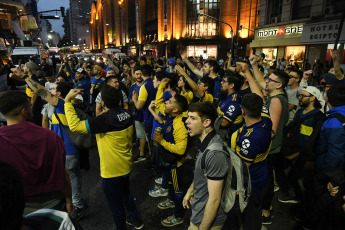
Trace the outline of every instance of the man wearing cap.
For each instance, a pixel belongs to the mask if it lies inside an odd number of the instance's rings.
[[[296,112],[293,121],[298,121],[304,119],[300,126],[300,135],[299,142],[300,150],[308,142],[309,138],[313,131],[313,129],[319,120],[323,119],[325,116],[321,110],[321,103],[322,97],[320,92],[315,86],[309,86],[301,91],[298,97],[299,102],[300,110]],[[286,157],[285,161],[286,166],[291,165],[291,169],[288,174],[289,182],[291,185],[288,190],[284,191],[278,196],[278,200],[283,203],[296,203],[298,199],[302,198],[302,191],[300,188],[298,181],[302,176],[300,172],[304,171],[303,170],[300,165],[296,164],[295,158],[290,160],[289,161]],[[309,118],[305,119],[308,115]]]
[[[76,89],[84,89],[83,99],[84,103],[87,103],[90,99],[90,83],[85,77],[87,74],[85,70],[81,68],[77,69],[76,73],[71,74],[71,75],[74,80],[73,88]]]

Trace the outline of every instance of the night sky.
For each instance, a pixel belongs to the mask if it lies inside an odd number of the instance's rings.
[[[39,0],[38,3],[38,11],[52,10],[59,9],[60,9],[61,6],[65,7],[65,9],[66,11],[69,7],[69,0]],[[62,29],[63,20],[59,11],[58,14],[60,16],[60,20],[49,20],[51,23],[54,31],[59,33],[61,37],[63,36],[64,32],[63,27]],[[55,12],[50,12],[52,13],[47,13],[43,15],[55,15]]]

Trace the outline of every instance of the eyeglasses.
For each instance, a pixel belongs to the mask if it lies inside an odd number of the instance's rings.
[[[310,97],[314,95],[307,95],[301,94],[297,97],[303,99],[305,97]]]
[[[297,79],[298,78],[292,75],[289,75],[289,78],[293,78]]]
[[[267,82],[275,82],[276,83],[281,84],[281,82],[274,80],[269,77],[265,80],[267,80]]]

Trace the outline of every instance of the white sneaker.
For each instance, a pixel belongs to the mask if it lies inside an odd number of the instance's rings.
[[[158,188],[159,189],[154,189],[149,191],[149,195],[152,197],[159,197],[168,196],[168,189]]]
[[[160,184],[162,184],[162,177],[157,178],[155,179],[155,183]]]

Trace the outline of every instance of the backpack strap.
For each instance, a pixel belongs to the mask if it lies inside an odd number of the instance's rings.
[[[54,113],[59,123],[59,127],[61,135],[61,139],[64,141],[62,129],[61,125],[62,127],[62,123],[56,111],[56,109],[54,109]]]
[[[202,154],[203,154],[201,158],[201,168],[206,178],[207,175],[205,170],[206,166],[206,156],[207,156],[209,152],[216,151],[225,151],[223,150],[225,146],[222,143],[220,147],[220,144],[216,143],[212,143],[214,144],[209,145],[206,149]]]

